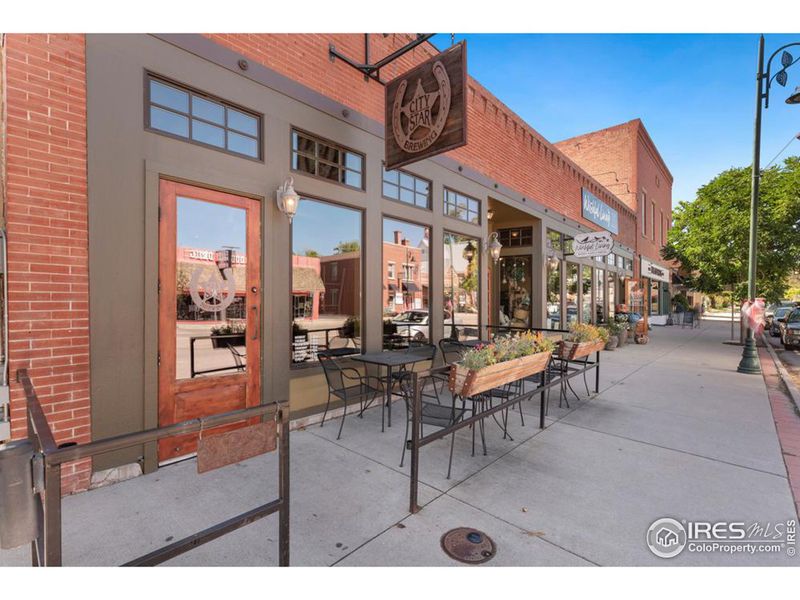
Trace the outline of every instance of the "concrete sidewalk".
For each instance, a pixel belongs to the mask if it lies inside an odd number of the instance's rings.
[[[545,431],[537,428],[538,401],[524,402],[525,427],[516,412],[509,417],[512,440],[505,440],[493,421],[487,423],[488,455],[470,456],[471,436],[467,429],[457,435],[452,480],[445,479],[449,439],[428,446],[421,451],[421,513],[408,514],[408,458],[400,469],[404,407],[396,403],[394,427],[381,434],[379,409],[368,410],[363,420],[348,417],[341,440],[336,441],[337,422],[292,433],[292,468],[291,560],[293,565],[456,565],[439,547],[441,535],[455,526],[483,529],[497,543],[497,554],[488,565],[800,565],[785,553],[744,555],[684,552],[672,559],[657,559],[644,543],[647,529],[656,518],[773,523],[797,518],[763,378],[736,373],[741,348],[720,343],[730,334],[724,323],[704,322],[700,329],[654,328],[648,346],[631,345],[602,355],[601,394],[560,409],[554,395]],[[193,460],[170,466],[150,475],[64,499],[64,563],[70,565],[107,565],[120,563],[268,500],[276,491],[277,457],[270,455],[199,476]],[[277,565],[277,518],[270,517],[170,561],[177,565]],[[29,565],[28,548],[0,553],[0,565]]]

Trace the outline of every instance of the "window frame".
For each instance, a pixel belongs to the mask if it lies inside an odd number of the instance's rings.
[[[329,139],[290,124],[289,149],[289,162],[290,172],[309,177],[332,184],[338,185],[350,190],[366,192],[366,182],[368,170],[366,153],[351,148]],[[321,144],[337,149],[340,153],[340,159],[338,166],[340,172],[355,170],[346,168],[343,154],[348,153],[360,156],[362,160],[361,187],[351,185],[339,180],[335,180],[319,175],[318,170],[319,159],[316,147],[314,156],[310,158],[306,152],[296,152],[301,156],[314,159],[316,172],[312,173],[292,167],[295,151],[293,145],[293,137],[295,133],[302,135],[312,140],[317,144]],[[332,161],[322,160],[326,164],[333,165]]]
[[[388,170],[385,167],[385,162],[381,161],[381,197],[392,202],[397,202],[405,206],[409,206],[428,211],[433,211],[433,182],[425,177],[422,177],[404,169],[399,168]],[[404,174],[416,180],[420,180],[428,184],[427,202],[427,206],[421,206],[415,203],[410,203],[400,199],[399,189],[409,189],[403,188],[400,183],[399,174]],[[398,198],[393,198],[384,194],[384,184],[387,183],[398,188]],[[391,172],[398,172],[398,183],[388,182],[384,179],[385,174]],[[412,191],[416,195],[416,189]]]
[[[482,200],[448,187],[444,185],[443,190],[442,204],[444,216],[470,225],[481,226],[482,224]],[[447,198],[448,192],[460,196],[477,203],[477,221],[474,222],[469,219],[465,219],[449,214],[447,210],[448,203]],[[467,214],[469,214],[469,208],[467,208]]]
[[[261,163],[265,163],[264,141],[265,115],[256,111],[164,76],[152,71],[144,69],[143,81],[144,105],[143,103],[144,130],[173,139],[221,152],[228,155]],[[227,145],[227,133],[231,131],[243,136],[253,138],[254,136],[229,127],[227,108],[240,112],[256,119],[257,123],[257,134],[255,138],[257,144],[258,156],[253,156],[197,140],[192,137],[192,121],[196,120],[223,129]],[[174,88],[189,95],[188,112],[184,113],[167,106],[151,101],[150,84],[152,79],[163,85]],[[183,136],[153,127],[151,123],[151,105],[188,118],[188,136]],[[192,114],[192,96],[212,102],[220,104],[226,109],[224,126],[201,117]]]
[[[519,226],[517,227],[510,227],[500,228],[496,230],[498,234],[498,241],[505,247],[511,248],[522,247],[529,247],[533,245],[533,226]],[[514,231],[519,232],[516,239],[512,234]]]

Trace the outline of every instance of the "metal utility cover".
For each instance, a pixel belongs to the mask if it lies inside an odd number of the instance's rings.
[[[461,527],[449,531],[442,536],[441,541],[442,548],[446,554],[457,561],[469,564],[480,564],[490,560],[496,555],[496,546],[493,540],[483,532],[469,527]]]

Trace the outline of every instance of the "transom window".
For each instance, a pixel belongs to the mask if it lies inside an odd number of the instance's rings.
[[[292,130],[292,169],[359,189],[364,189],[363,180],[364,155],[300,131]]]
[[[431,185],[429,181],[400,170],[394,170],[388,171],[383,167],[383,174],[382,193],[384,197],[417,206],[423,208],[430,209]]]
[[[444,214],[470,223],[480,224],[480,201],[449,189],[445,188],[444,207]]]
[[[146,126],[150,129],[186,139],[206,146],[257,159],[261,158],[261,116],[241,109],[223,101],[168,81],[148,76],[148,109],[146,115]]]
[[[498,238],[503,247],[511,247],[532,246],[532,227],[523,227],[517,228],[498,229]]]

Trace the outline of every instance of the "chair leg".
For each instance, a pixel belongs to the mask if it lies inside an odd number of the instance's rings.
[[[405,432],[403,439],[403,446],[400,465],[398,465],[402,468],[404,464],[404,457],[406,450],[406,446],[408,439],[409,423],[411,420],[407,413]]]
[[[329,392],[327,400],[325,409],[324,411],[322,420],[319,427],[323,427],[329,407],[331,396],[330,392]]]
[[[339,440],[341,436],[342,431],[346,416],[347,412],[347,402],[346,398],[342,401],[344,401],[344,408],[338,433],[337,438],[337,440]]]
[[[486,447],[485,436],[484,419],[481,419],[479,422],[481,438],[483,449],[483,453],[485,457],[487,454],[487,449]]]

